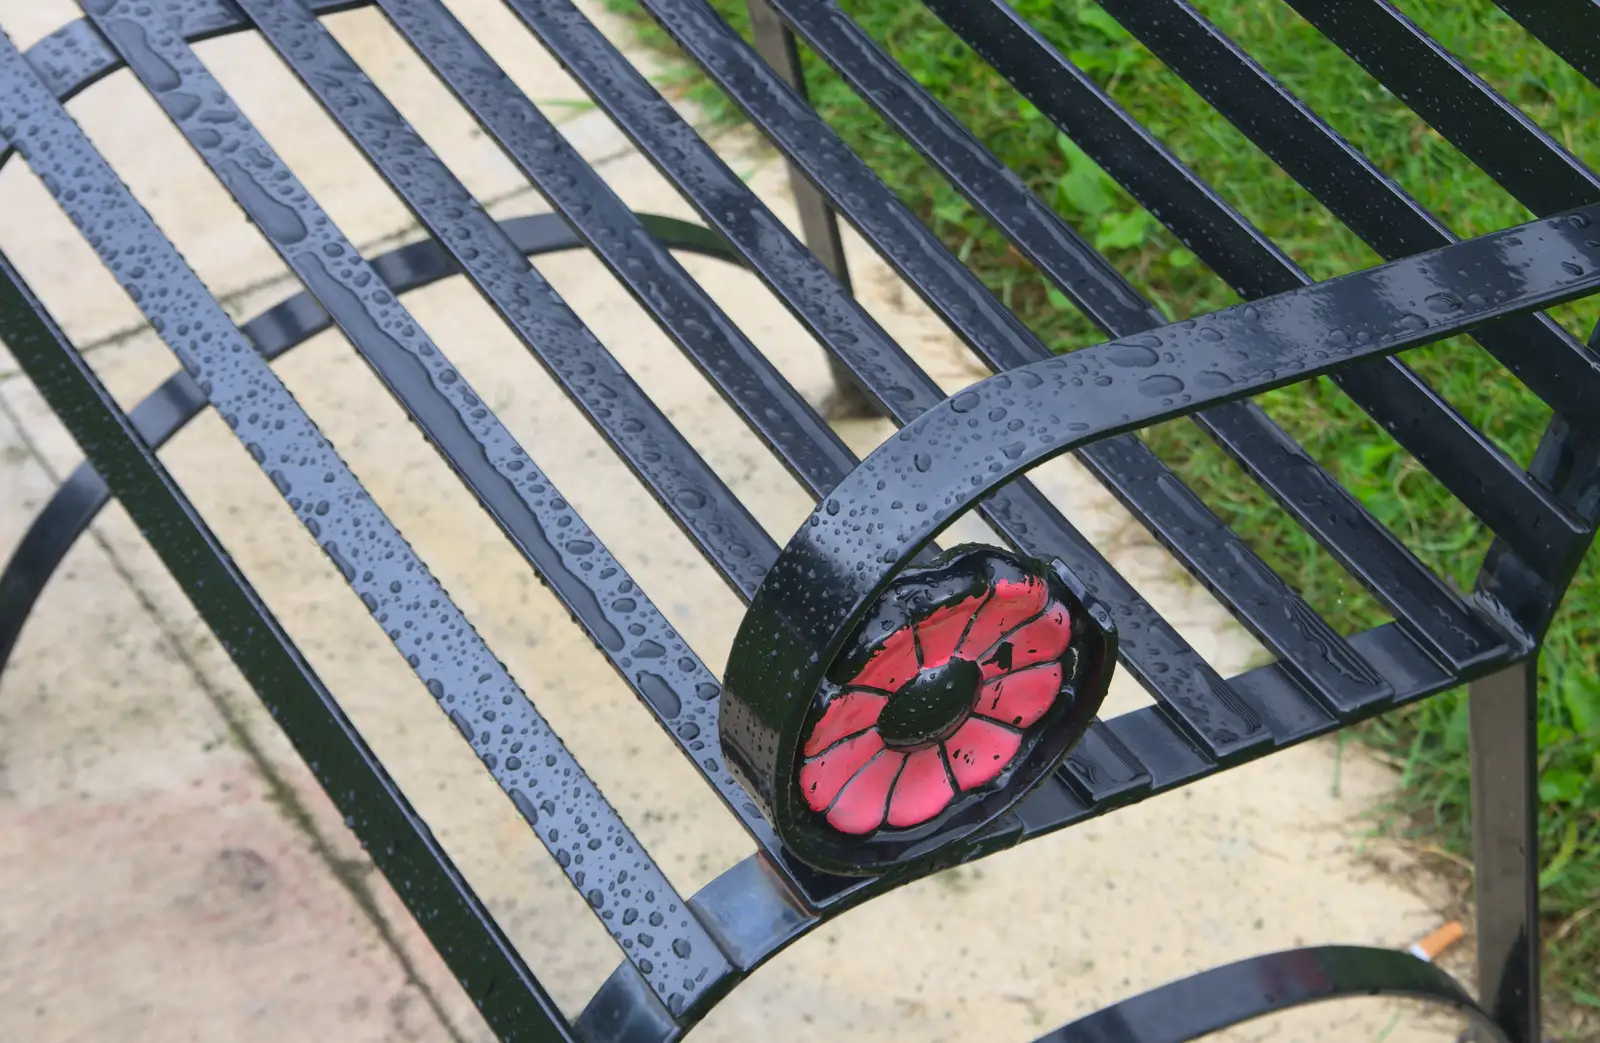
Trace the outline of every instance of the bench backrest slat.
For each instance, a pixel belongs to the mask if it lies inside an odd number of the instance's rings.
[[[924,3],[1028,99],[1243,297],[1251,299],[1309,284],[1311,280],[1293,261],[1001,0],[928,0]],[[1263,411],[1247,403],[1214,408],[1193,418],[1303,527],[1309,529],[1341,564],[1448,662],[1469,663],[1499,645],[1450,590],[1339,484],[1313,463]]]
[[[1386,0],[1287,0],[1288,4],[1532,212],[1540,217],[1579,207],[1600,199],[1600,177],[1555,141],[1518,107],[1514,106]]]
[[[1600,87],[1600,0],[1494,0],[1497,6],[1519,22],[1542,42],[1595,84]]]
[[[1382,257],[1392,260],[1456,241],[1447,227],[1299,100],[1277,83],[1262,67],[1188,5],[1161,0],[1108,0],[1107,7],[1124,26],[1225,118]],[[1583,417],[1600,385],[1593,354],[1546,316],[1513,320],[1517,333],[1489,334],[1500,325],[1479,331],[1482,344],[1563,416]],[[1537,325],[1544,333],[1528,338]]]

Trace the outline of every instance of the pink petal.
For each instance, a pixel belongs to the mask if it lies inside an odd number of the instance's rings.
[[[1005,634],[1023,622],[1035,616],[1045,607],[1048,594],[1044,581],[1034,578],[1023,581],[998,581],[989,599],[979,610],[960,648],[960,654],[966,658],[975,660],[980,658]]]
[[[1058,661],[1049,664],[1003,675],[984,686],[975,707],[976,713],[1019,728],[1030,727],[1051,707],[1061,687],[1063,668]]]
[[[888,825],[903,828],[920,824],[933,818],[945,809],[953,798],[954,790],[944,765],[943,757],[938,747],[933,747],[911,754],[896,783],[888,814]]]
[[[945,664],[953,654],[975,612],[984,603],[984,596],[979,594],[953,605],[938,609],[917,625],[917,639],[921,647],[922,668],[936,667]]]
[[[1020,746],[1021,738],[1019,734],[980,718],[969,718],[946,743],[951,769],[959,786],[964,790],[970,790],[991,781],[1001,773]]]
[[[892,693],[918,673],[918,665],[912,627],[908,626],[891,634],[859,674],[850,682],[851,686],[868,687]]]
[[[883,742],[877,730],[870,730],[855,738],[839,744],[820,756],[803,764],[799,773],[800,785],[808,806],[815,811],[822,811],[830,805],[848,781],[874,756],[883,748]]]
[[[1058,603],[1052,605],[1045,613],[1006,636],[981,664],[983,677],[986,682],[1001,674],[1059,658],[1065,651],[1071,638],[1071,624],[1067,609]],[[1002,653],[1008,644],[1010,648],[1009,658]]]
[[[885,750],[851,780],[827,815],[827,821],[841,832],[859,835],[877,828],[883,823],[890,790],[906,756],[896,751]]]
[[[887,696],[863,691],[850,691],[833,699],[813,728],[803,750],[804,756],[811,757],[844,738],[859,733],[875,725],[887,701]]]

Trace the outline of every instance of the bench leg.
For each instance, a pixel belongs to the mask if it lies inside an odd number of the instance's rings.
[[[1537,658],[1471,683],[1469,689],[1471,776],[1477,918],[1479,1000],[1514,1043],[1540,1043],[1540,1035],[1537,804]]]
[[[852,288],[836,215],[821,192],[795,164],[788,163],[790,182],[797,204],[805,242],[826,268],[848,291]],[[756,49],[763,59],[795,90],[803,96],[807,93],[795,37],[766,0],[747,0]],[[832,418],[877,416],[879,412],[848,370],[830,354],[829,363],[834,383],[834,394],[827,411]]]

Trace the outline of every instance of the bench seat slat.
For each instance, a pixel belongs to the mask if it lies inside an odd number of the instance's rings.
[[[0,254],[0,335],[78,444],[108,473],[112,490],[265,705],[449,967],[470,994],[489,1025],[506,1040],[525,1034],[555,1043],[578,1043],[561,1012],[363,738],[159,459],[155,451],[5,257]],[[0,37],[0,66],[11,67],[16,51]]]
[[[461,23],[438,0],[380,0],[379,4],[400,33],[603,262],[684,351],[815,498],[833,487],[859,460],[767,358],[648,231],[621,200],[504,73]],[[246,5],[267,15],[273,6]]]
[[[1431,651],[1441,664],[1456,672],[1468,671],[1505,654],[1506,644],[1446,583],[1424,564],[1313,458],[1276,425],[1253,419],[1261,407],[1251,403],[1208,410],[1202,417],[1206,430],[1229,455],[1240,461],[1279,503],[1296,505],[1291,516],[1395,616],[1396,622]]]
[[[657,607],[537,466],[537,460],[526,459],[529,481],[547,487],[548,495],[529,507],[500,497],[490,507],[518,549],[583,624],[599,648],[695,766],[762,844],[776,853],[777,845],[769,827],[725,768],[715,743],[720,682],[672,627]],[[462,220],[452,213],[483,214],[465,201],[467,190],[437,166],[431,179],[421,178],[421,162],[431,154],[413,132],[397,130],[398,114],[361,73],[352,70],[338,41],[294,0],[239,0],[279,55],[324,104],[435,235],[431,244],[496,296],[505,274],[485,268],[506,258],[505,252],[483,249],[484,227],[474,219],[472,234],[460,234]],[[508,231],[496,225],[496,238],[519,257],[524,254]],[[624,208],[631,226],[648,239],[645,223]],[[666,251],[651,238],[652,247],[666,258]],[[544,534],[561,532],[559,545]]]
[[[441,243],[446,244],[469,278],[736,592],[748,598],[776,555],[776,544],[684,437],[505,236],[492,219],[391,107],[395,119],[380,134],[347,131],[378,161],[377,168]],[[365,268],[354,248],[338,233],[265,140],[225,98],[198,112],[180,107],[182,91],[152,90],[160,104],[306,285],[329,309],[358,350],[394,387],[407,382],[413,365],[396,351],[436,358],[438,349],[398,303],[361,302],[334,274],[323,250],[338,249],[336,265]],[[276,203],[254,190],[255,178],[267,183],[268,166],[247,173],[222,150],[210,114],[232,110],[235,114],[224,126],[270,167],[274,186],[293,186],[293,194]],[[222,97],[221,86],[176,35],[169,63],[181,62],[189,95]],[[436,441],[458,471],[483,452],[469,443],[457,452],[447,437]],[[446,381],[451,397],[471,396],[447,365],[431,378]],[[90,16],[110,32],[129,15]],[[499,437],[510,438],[492,415],[473,423],[495,428]],[[152,14],[142,20],[146,32],[158,31]],[[380,102],[374,93],[360,100],[363,107]],[[151,87],[149,74],[135,65],[133,70]],[[526,457],[519,447],[507,449],[513,456]],[[281,212],[287,224],[274,223]]]
[[[505,791],[516,802],[553,856],[576,845],[585,854],[580,836],[593,835],[631,856],[633,903],[657,906],[693,943],[690,957],[679,957],[664,943],[649,949],[629,943],[630,958],[657,960],[649,982],[664,1002],[682,992],[682,980],[715,981],[728,971],[728,965],[639,842],[478,634],[266,363],[260,358],[79,128],[8,41],[0,36],[0,125],[15,127],[13,143],[202,388],[213,405],[295,509],[296,515],[384,628]],[[198,61],[179,52],[170,36],[162,51],[140,56],[144,75],[192,76]],[[464,417],[468,408],[428,388],[432,415]],[[135,4],[116,5],[96,19],[138,18]],[[509,754],[500,732],[508,725],[524,745],[517,755]],[[105,36],[114,46],[125,34],[139,23],[129,20]],[[144,47],[164,38],[159,24],[141,37]],[[566,874],[581,873],[583,860],[569,854]],[[609,878],[599,899],[619,899]],[[621,942],[620,917],[606,924]],[[642,902],[645,890],[656,894],[656,903]]]
[[[565,0],[507,0],[513,9],[587,91],[830,350],[847,363],[895,421],[906,423],[944,399],[943,393],[867,315],[842,287],[588,21]],[[910,282],[990,365],[1022,364],[1047,352],[922,225],[722,21],[702,5],[669,8],[647,1],[648,7],[727,90],[731,74],[746,85],[729,91],[757,124],[831,193],[858,201],[846,213],[873,245],[902,272],[915,272]],[[1119,650],[1129,668],[1213,758],[1228,762],[1271,740],[1258,714],[1228,686],[1030,483],[1020,479],[978,507],[1001,535],[1029,554],[1062,558],[1104,602],[1115,607],[1124,630]],[[692,18],[694,39],[683,38],[674,17]]]

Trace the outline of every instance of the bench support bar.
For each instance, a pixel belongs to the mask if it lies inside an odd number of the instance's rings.
[[[1540,1043],[1537,823],[1536,790],[1537,657],[1473,682],[1469,687],[1472,809],[1477,914],[1479,998],[1513,1043]]]
[[[851,285],[837,218],[822,193],[795,164],[789,163],[789,180],[795,197],[805,243],[834,277],[849,290]],[[766,0],[747,0],[755,48],[762,58],[792,88],[804,96],[806,92],[804,75],[794,35]],[[880,413],[844,365],[830,355],[829,363],[835,388],[828,412],[837,417],[871,417]]]

